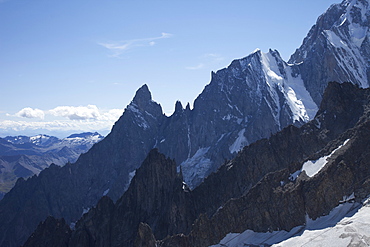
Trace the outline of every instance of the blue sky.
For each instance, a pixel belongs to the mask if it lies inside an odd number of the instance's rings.
[[[0,0],[0,136],[45,133],[64,137],[70,133],[95,130],[107,134],[112,125],[132,99],[137,89],[144,84],[148,84],[154,100],[161,104],[165,113],[169,116],[173,111],[176,100],[180,100],[184,105],[192,102],[209,82],[211,73],[229,65],[233,59],[245,57],[259,47],[265,53],[269,48],[277,49],[285,60],[299,47],[307,33],[318,17],[332,4],[341,1],[323,0],[264,0],[260,1],[242,0],[221,1],[217,0],[189,0],[185,1],[171,0],[136,0],[80,0],[76,1],[34,0]]]

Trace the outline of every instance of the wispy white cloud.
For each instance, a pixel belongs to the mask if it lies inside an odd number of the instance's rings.
[[[209,54],[204,54],[202,57],[209,60],[209,61],[218,62],[225,60],[223,59],[225,58],[221,56],[221,55],[213,53],[207,53]]]
[[[165,39],[168,38],[172,37],[172,34],[168,33],[163,33],[160,35],[162,36],[139,39],[126,40],[117,42],[105,43],[97,43],[100,45],[106,48],[112,52],[112,57],[121,57],[119,56],[128,50],[137,47],[153,46],[156,44],[155,40]]]
[[[202,69],[204,66],[204,64],[202,63],[199,64],[195,66],[192,66],[186,67],[186,69],[191,70],[195,70]]]
[[[36,108],[35,109],[28,107],[21,109],[20,111],[15,114],[15,116],[25,118],[37,118],[44,119],[45,116],[44,111],[41,110]]]

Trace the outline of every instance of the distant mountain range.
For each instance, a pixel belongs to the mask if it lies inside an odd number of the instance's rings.
[[[39,174],[42,170],[50,166],[52,163],[59,166],[63,166],[68,162],[75,162],[80,154],[88,151],[92,145],[102,140],[104,138],[98,133],[85,132],[87,133],[74,134],[62,139],[52,136],[45,135],[27,136],[8,136],[4,138],[0,138],[0,198],[13,187],[17,179],[21,177],[24,178]]]
[[[28,180],[19,179],[14,187],[0,202],[0,245],[17,246],[27,241],[27,246],[155,246],[205,246],[217,244],[230,233],[242,233],[247,230],[255,232],[289,231],[306,223],[306,216],[313,220],[327,214],[341,202],[353,196],[358,204],[369,195],[368,130],[369,91],[365,88],[369,87],[370,35],[370,4],[368,0],[345,0],[340,4],[332,5],[317,21],[289,61],[285,62],[276,51],[271,50],[267,53],[257,50],[245,58],[234,60],[228,67],[213,73],[211,81],[197,98],[192,109],[177,102],[173,116],[165,116],[160,105],[153,101],[147,86],[142,86],[106,138],[95,145],[75,162],[62,167],[51,166]],[[320,169],[310,163],[323,164]],[[343,84],[332,83],[327,86],[332,80]],[[246,235],[240,235],[240,243]]]

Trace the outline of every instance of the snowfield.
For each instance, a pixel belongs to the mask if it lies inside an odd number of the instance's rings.
[[[370,246],[370,197],[362,203],[349,202],[354,198],[354,194],[343,198],[343,203],[332,210],[329,215],[321,217],[313,221],[307,217],[305,226],[299,226],[294,228],[290,231],[277,231],[264,233],[260,233],[248,230],[242,233],[230,233],[218,244],[211,247],[240,247],[252,245],[262,246],[269,245],[277,247],[306,246],[304,247],[315,246],[331,247],[352,246]]]

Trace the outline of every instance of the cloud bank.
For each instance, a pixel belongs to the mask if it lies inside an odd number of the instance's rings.
[[[27,107],[20,110],[20,111],[15,114],[15,116],[25,118],[37,118],[44,119],[45,116],[44,111],[41,110],[36,108],[35,109],[29,108],[31,107]]]
[[[81,120],[94,119],[98,119],[100,115],[99,109],[94,105],[89,105],[87,106],[77,106],[79,107],[71,106],[59,106],[49,111],[49,113],[55,116],[61,117],[65,117],[71,120]]]
[[[14,119],[8,120],[0,120],[0,135],[12,135],[27,134],[31,133],[35,134],[46,133],[50,134],[57,133],[74,133],[90,131],[97,131],[107,135],[113,125],[123,113],[123,109],[114,109],[106,110],[100,109],[95,105],[89,105],[85,106],[59,106],[49,110],[34,109],[29,107],[24,108],[15,114],[14,115],[8,114],[5,115]],[[14,117],[26,119],[24,120],[15,120]]]

